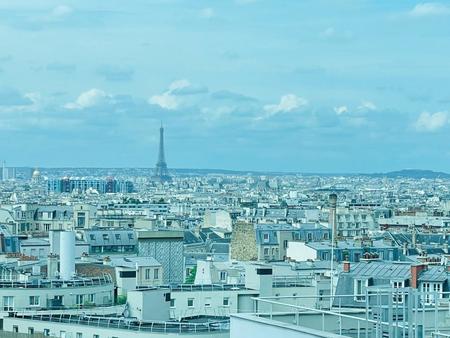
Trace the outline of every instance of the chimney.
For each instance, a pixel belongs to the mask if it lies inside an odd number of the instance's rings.
[[[336,213],[337,199],[337,195],[333,193],[329,195],[329,225],[332,232],[332,236],[336,245],[337,242],[337,226]]]
[[[343,264],[343,272],[347,273],[351,271],[350,270],[351,266],[349,261],[344,261]]]
[[[411,287],[417,289],[418,287],[418,279],[422,271],[427,270],[427,265],[425,264],[418,264],[416,265],[412,265],[411,268]]]

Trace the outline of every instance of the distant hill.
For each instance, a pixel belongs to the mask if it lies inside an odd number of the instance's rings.
[[[423,178],[430,179],[444,178],[446,179],[450,178],[450,174],[443,172],[438,172],[430,170],[410,169],[403,169],[405,170],[394,171],[385,173],[381,173],[371,174],[368,176],[376,177],[380,177],[397,178],[401,177],[419,179]]]

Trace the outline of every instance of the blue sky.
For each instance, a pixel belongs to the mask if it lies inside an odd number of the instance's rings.
[[[166,156],[169,167],[316,172],[377,172],[408,168],[424,168],[450,172],[450,94],[448,87],[450,72],[450,2],[384,1],[276,1],[254,0],[188,1],[168,0],[52,1],[0,0],[0,157],[10,165],[55,166],[149,167],[154,165],[157,155],[158,129],[161,119],[166,127]]]

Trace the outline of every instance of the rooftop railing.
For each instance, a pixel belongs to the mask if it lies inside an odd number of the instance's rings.
[[[40,279],[29,281],[7,280],[0,280],[0,289],[5,288],[27,289],[56,288],[73,288],[80,287],[99,286],[104,285],[113,284],[112,278],[109,274],[105,274],[99,277],[81,278],[77,279],[67,280],[49,279],[51,280]]]
[[[286,321],[289,316],[296,325],[349,337],[363,338],[404,337],[415,337],[450,338],[450,303],[448,299],[450,292],[423,292],[410,288],[379,288],[368,290],[362,295],[349,294],[345,295],[258,297],[254,299],[254,315],[265,319]],[[306,306],[309,298],[309,304],[316,303],[316,307]],[[324,307],[317,306],[321,301]],[[357,305],[352,301],[359,299]],[[353,304],[349,307],[349,298]],[[330,309],[329,304],[334,304]]]
[[[49,314],[33,315],[27,314],[11,313],[9,317],[25,320],[32,320],[39,321],[90,326],[102,328],[126,330],[153,333],[195,333],[224,332],[229,331],[229,320],[207,320],[199,323],[193,322],[159,321],[139,321],[127,318],[119,317],[95,316],[85,315],[59,314]]]

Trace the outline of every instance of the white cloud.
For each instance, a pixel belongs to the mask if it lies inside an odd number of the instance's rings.
[[[161,94],[154,95],[149,98],[148,103],[158,105],[163,108],[170,110],[174,110],[178,108],[182,102],[186,102],[187,98],[185,97],[200,94],[205,93],[209,90],[205,87],[191,84],[188,80],[184,79],[180,79],[175,81],[171,83],[166,91]],[[184,98],[181,97],[184,96]]]
[[[202,8],[200,12],[200,16],[203,18],[207,18],[207,19],[211,18],[215,16],[215,12],[214,9],[210,8]]]
[[[155,95],[153,96],[149,99],[149,103],[152,104],[158,105],[163,108],[166,109],[170,110],[174,110],[178,108],[179,104],[177,99],[176,96],[170,94],[170,92],[166,92],[164,93],[159,95]]]
[[[289,112],[299,108],[306,105],[309,102],[305,99],[297,96],[293,94],[288,94],[282,96],[278,104],[266,105],[263,107],[267,114],[266,117],[269,117],[276,114],[285,112]]]
[[[184,79],[180,79],[173,82],[169,85],[169,92],[172,92],[181,89],[187,88],[187,87],[191,86],[191,84],[188,80]]]
[[[409,13],[410,16],[417,17],[431,16],[442,15],[446,15],[450,14],[450,7],[446,5],[440,3],[434,2],[427,2],[423,3],[420,3],[415,6]]]
[[[367,110],[372,111],[377,109],[377,107],[373,102],[369,101],[362,101],[359,107],[357,108],[360,110]]]
[[[337,115],[341,115],[347,113],[348,111],[348,107],[346,106],[340,106],[338,107],[334,107],[334,110]]]
[[[103,104],[109,101],[112,97],[112,96],[101,90],[94,88],[80,94],[77,99],[73,102],[67,103],[64,107],[68,109],[83,109]]]
[[[450,122],[450,115],[446,112],[435,112],[437,113],[422,112],[415,123],[415,127],[417,131],[426,132],[432,132],[436,131],[440,129]]]

